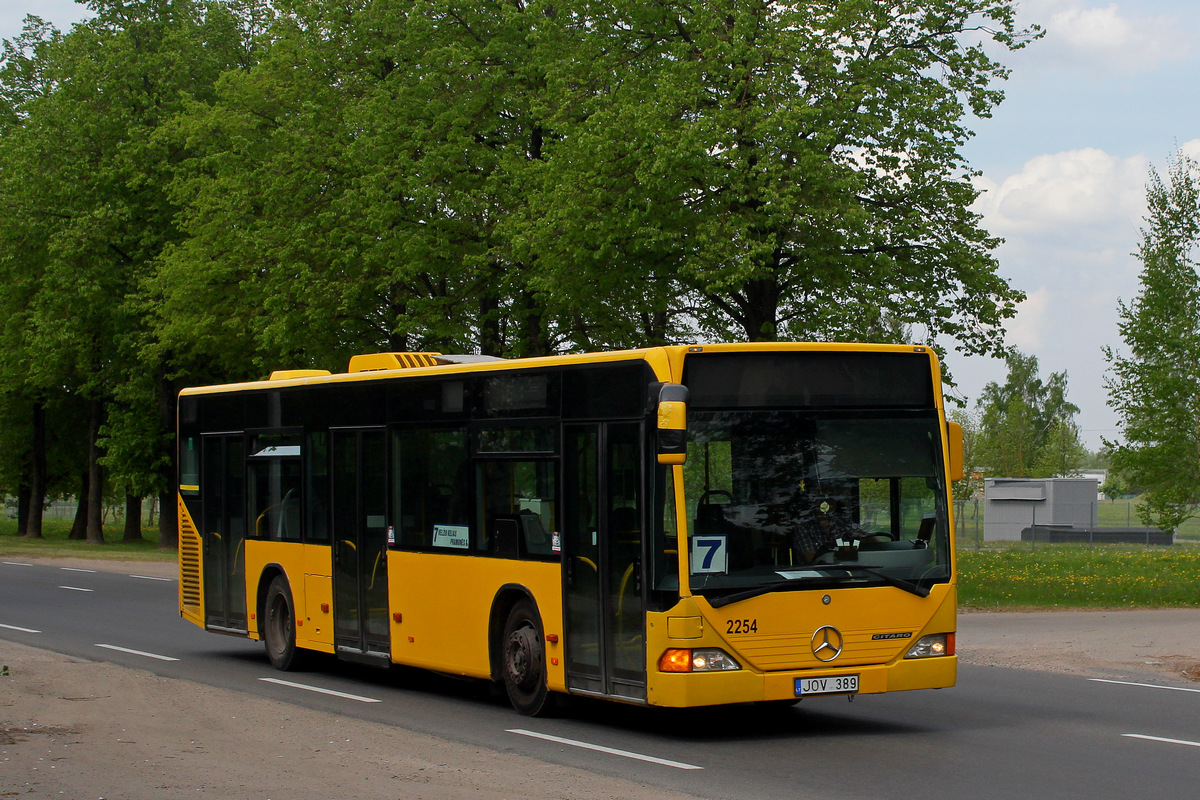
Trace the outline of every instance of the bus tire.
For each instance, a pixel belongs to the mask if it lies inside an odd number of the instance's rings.
[[[263,622],[263,638],[267,655],[272,665],[279,670],[286,671],[298,668],[301,660],[299,651],[296,645],[296,625],[295,608],[288,580],[282,575],[277,575],[272,581],[266,594],[262,616]]]
[[[503,680],[510,702],[516,711],[526,716],[547,716],[554,710],[554,701],[547,687],[545,647],[540,620],[535,607],[529,600],[520,600],[510,610],[504,630],[502,645]]]

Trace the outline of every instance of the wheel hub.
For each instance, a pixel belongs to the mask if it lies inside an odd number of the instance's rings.
[[[507,667],[510,678],[517,685],[524,686],[530,678],[531,653],[533,645],[533,634],[527,627],[513,632],[508,643],[507,652]]]

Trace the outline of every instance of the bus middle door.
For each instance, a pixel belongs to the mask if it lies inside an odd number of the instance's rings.
[[[641,584],[643,459],[640,422],[614,422],[568,425],[565,430],[564,455],[564,582],[566,666],[568,688],[583,693],[642,700],[646,699],[644,611]]]
[[[334,636],[338,658],[380,665],[390,664],[390,634],[388,616],[387,553],[387,467],[385,437],[383,429],[332,430],[332,473]]]

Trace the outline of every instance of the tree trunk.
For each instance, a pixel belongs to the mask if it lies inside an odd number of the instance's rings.
[[[26,525],[22,531],[24,538],[33,539],[43,539],[43,513],[45,505],[47,464],[46,453],[45,406],[40,399],[34,401],[32,412],[32,442],[31,467],[29,481],[29,506]]]
[[[141,521],[142,503],[143,498],[126,492],[126,501],[124,530],[122,542],[143,541]]]
[[[669,322],[669,314],[662,309],[641,315],[643,323],[644,346],[664,346],[668,344],[667,333]]]
[[[173,492],[164,492],[159,495],[159,513],[158,517],[159,545],[160,549],[178,549],[178,510]]]
[[[753,342],[776,341],[778,337],[778,308],[780,297],[778,280],[772,276],[766,278],[747,281],[743,288],[745,302],[743,308],[746,320],[745,329],[748,339]]]
[[[517,343],[518,355],[524,357],[539,357],[547,355],[550,349],[543,327],[543,312],[534,293],[529,291],[521,291],[514,301],[514,316],[518,319],[521,341]]]
[[[30,509],[30,487],[27,474],[22,479],[18,489],[17,520],[17,529],[18,535],[24,535],[27,529]]]
[[[165,359],[160,369],[158,387],[158,403],[160,418],[160,429],[172,433],[169,456],[160,473],[160,486],[172,487],[159,493],[159,512],[158,516],[159,548],[166,549],[178,549],[178,518],[175,500],[175,493],[178,453],[176,387],[166,376]]]
[[[81,473],[80,488],[77,499],[77,506],[71,530],[68,538],[72,540],[86,540],[87,510],[89,502],[89,474],[86,469]]]
[[[89,493],[87,508],[87,543],[92,544],[104,544],[103,529],[103,472],[100,460],[102,454],[99,444],[99,437],[103,413],[103,407],[100,401],[94,399],[90,405],[88,473]]]
[[[485,293],[479,300],[480,351],[482,355],[503,356],[503,340],[499,315],[499,300],[492,293]]]

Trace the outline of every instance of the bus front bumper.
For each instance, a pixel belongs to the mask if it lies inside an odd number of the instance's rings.
[[[706,673],[667,673],[650,671],[647,697],[650,705],[669,707],[691,707],[750,702],[768,702],[823,697],[951,687],[955,685],[957,672],[957,656],[950,655],[930,658],[905,659],[889,664],[831,666],[827,669],[786,671],[763,673],[745,669]],[[833,680],[815,683],[808,679],[843,678],[856,676],[857,691],[838,691],[839,685]],[[826,693],[797,694],[801,681]]]

